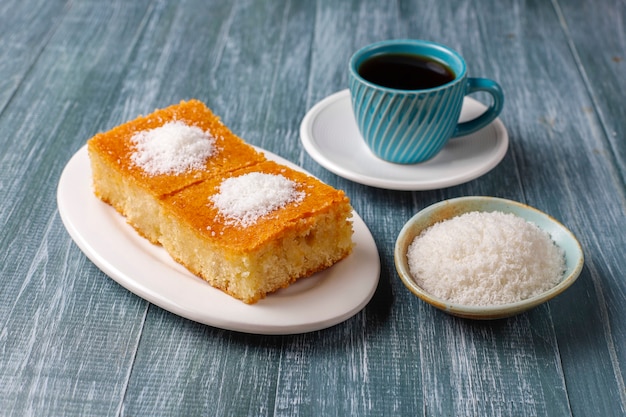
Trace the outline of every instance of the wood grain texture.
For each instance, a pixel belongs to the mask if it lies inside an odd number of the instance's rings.
[[[301,1],[297,0],[253,1],[147,0],[128,2],[9,0],[0,6],[0,43],[0,309],[0,416],[48,415],[273,416],[345,415],[488,416],[622,416],[626,414],[626,284],[624,280],[626,236],[626,126],[622,94],[625,84],[624,0],[579,1],[495,0]],[[55,188],[66,161],[92,134],[153,110],[194,96],[206,102],[240,137],[295,162],[330,184],[344,189],[375,238],[381,256],[381,281],[372,301],[357,316],[326,330],[295,336],[257,336],[222,330],[191,322],[147,303],[114,283],[85,258],[64,230],[56,210]],[[398,192],[359,185],[326,171],[308,156],[299,142],[299,125],[306,111],[323,97],[347,87],[347,61],[354,50],[378,39],[426,38],[453,46],[465,56],[471,76],[493,77],[502,84],[507,99],[501,117],[511,137],[510,149],[501,164],[481,178],[442,191]],[[493,323],[455,319],[422,303],[403,287],[392,264],[395,239],[405,221],[428,204],[463,195],[491,195],[525,202],[554,216],[574,232],[584,248],[587,263],[578,282],[560,297],[526,314]]]
[[[571,39],[571,47],[579,70],[588,87],[588,92],[593,108],[585,108],[586,117],[598,117],[603,133],[608,143],[606,158],[615,158],[618,171],[617,175],[621,175],[622,184],[626,183],[626,152],[624,124],[622,122],[626,116],[626,110],[620,93],[626,88],[626,10],[626,2],[619,0],[594,3],[580,1],[567,1],[557,5],[564,29]]]
[[[119,38],[133,33],[132,18],[140,19],[144,12],[138,2],[136,7],[96,7],[92,4],[77,4],[57,10],[48,6],[38,11],[49,14],[58,24],[53,30],[48,27],[49,40],[44,37],[45,46],[31,45],[37,53],[35,63],[22,74],[20,83],[0,117],[0,145],[4,151],[0,156],[0,185],[2,200],[0,219],[2,226],[0,264],[2,287],[0,294],[0,366],[3,382],[0,386],[0,415],[115,415],[120,407],[148,304],[131,295],[109,280],[79,253],[64,233],[56,208],[56,186],[63,167],[69,157],[94,131],[94,125],[106,111],[107,98],[119,77],[125,52]],[[35,15],[36,3],[23,8],[24,18],[30,13],[39,19],[30,24],[35,33],[48,23],[45,15]],[[32,47],[27,40],[16,39],[18,49]],[[19,28],[20,19],[10,21]],[[88,105],[95,102],[98,108]]]
[[[626,372],[626,330],[622,324],[626,311],[626,287],[621,272],[626,264],[624,256],[620,254],[626,246],[624,235],[626,228],[626,131],[624,123],[626,112],[622,93],[626,87],[626,1],[603,1],[592,5],[581,2],[564,2],[557,6],[565,32],[572,38],[571,47],[578,69],[587,87],[591,107],[584,107],[584,115],[579,116],[593,121],[593,135],[598,139],[589,151],[600,155],[607,174],[602,178],[594,177],[596,181],[616,184],[616,190],[609,194],[597,193],[594,185],[590,189],[590,203],[595,212],[582,225],[595,231],[590,237],[596,257],[590,267],[595,289],[596,302],[599,307],[595,324],[603,330],[594,332],[596,337],[606,343],[606,355],[611,362],[603,367],[602,377],[596,377],[598,385],[608,381],[608,394],[611,398],[601,397],[607,414],[626,415],[626,386],[624,381]],[[577,386],[585,384],[581,380],[587,367],[579,362],[571,374]],[[563,340],[577,334],[565,327]],[[571,354],[580,362],[580,354],[574,345]],[[604,201],[615,208],[604,213]],[[609,230],[618,231],[616,238]],[[586,409],[580,404],[579,413]],[[597,204],[599,199],[604,200],[602,204]]]
[[[4,75],[0,80],[0,109],[3,109],[36,61],[38,56],[44,48],[57,27],[61,18],[65,13],[66,1],[40,1],[26,2],[11,0],[6,0],[0,6],[0,25],[3,29],[0,46],[0,74]],[[46,19],[42,19],[42,14]]]

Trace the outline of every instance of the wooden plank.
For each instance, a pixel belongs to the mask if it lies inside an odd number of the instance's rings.
[[[582,222],[581,226],[593,231],[589,238],[594,249],[588,263],[595,290],[595,298],[584,304],[585,312],[595,318],[601,329],[591,326],[592,331],[589,337],[601,339],[606,343],[611,366],[599,365],[595,354],[592,359],[593,363],[583,366],[580,362],[581,351],[569,343],[564,350],[576,365],[572,367],[572,391],[585,391],[583,380],[585,370],[592,366],[602,370],[600,375],[595,375],[593,384],[606,385],[607,398],[600,398],[606,405],[603,411],[607,415],[626,415],[626,330],[623,325],[623,318],[626,314],[626,286],[621,272],[626,265],[623,253],[626,241],[626,149],[626,110],[622,93],[626,87],[626,27],[623,20],[626,15],[626,1],[601,1],[590,4],[578,1],[570,2],[554,2],[562,20],[563,30],[570,36],[572,53],[578,68],[587,86],[590,104],[578,117],[590,119],[590,123],[594,128],[590,135],[598,138],[589,151],[599,155],[598,162],[606,167],[607,173],[604,177],[597,177],[585,167],[584,176],[592,178],[589,190],[589,208],[592,218]],[[560,335],[562,339],[579,337],[575,328],[566,327]],[[605,183],[613,183],[616,187],[608,193],[599,192]],[[594,303],[600,308],[592,312]],[[606,210],[604,205],[609,205],[614,209]]]
[[[590,99],[592,107],[585,109],[584,117],[598,118],[602,130],[608,141],[607,152],[607,159],[615,158],[622,184],[626,184],[626,145],[624,140],[626,129],[623,122],[626,118],[626,110],[622,93],[626,87],[626,24],[624,20],[626,13],[626,2],[622,0],[602,1],[591,3],[583,1],[562,1],[554,0],[555,6],[561,17],[563,28],[572,40],[572,51],[585,82],[588,83]]]
[[[104,3],[77,3],[58,14],[54,8],[42,7],[36,2],[22,2],[21,13],[15,21],[28,20],[26,29],[46,43],[42,51],[36,49],[40,43],[29,40],[16,40],[15,50],[35,48],[36,61],[25,77],[21,66],[5,68],[1,78],[16,76],[17,86],[10,102],[0,116],[0,146],[4,150],[0,155],[0,187],[3,197],[0,203],[0,276],[3,280],[0,295],[0,368],[3,382],[0,386],[0,408],[2,415],[114,415],[118,412],[144,319],[147,303],[129,294],[98,271],[73,244],[62,226],[56,207],[56,185],[66,160],[93,134],[101,118],[105,115],[116,84],[148,6],[138,2],[110,6]],[[56,25],[52,32],[49,24]]]
[[[0,35],[0,84],[0,109],[3,109],[11,98],[49,40],[66,11],[66,0],[46,1],[34,1],[26,2],[18,0],[7,0],[0,3],[0,25],[3,29]]]
[[[151,305],[123,406],[123,415],[178,415],[182,416],[197,415],[272,415],[276,387],[276,368],[279,363],[281,342],[279,338],[261,337],[216,329],[189,321],[155,307]]]

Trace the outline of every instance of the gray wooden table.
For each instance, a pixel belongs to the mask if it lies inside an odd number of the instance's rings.
[[[626,2],[622,0],[548,0],[264,1],[137,0],[131,1],[2,0],[0,7],[0,416],[193,416],[395,415],[454,416],[626,416],[626,100]],[[382,262],[379,287],[367,308],[345,322],[325,330],[293,336],[259,336],[218,329],[184,319],[148,303],[111,280],[84,256],[63,228],[56,202],[56,189],[63,167],[90,136],[132,118],[189,97],[205,101],[238,135],[305,168],[329,184],[345,190],[375,238]],[[512,140],[505,158],[494,170],[468,183],[440,190],[405,192],[374,188],[343,179],[322,168],[305,152],[298,137],[302,116],[319,100],[347,86],[347,59],[356,48],[377,40],[408,37],[428,39],[451,45],[466,57],[471,75],[498,79],[507,95],[502,118]],[[402,224],[423,207],[444,199],[469,195],[490,195],[525,202],[559,219],[580,239],[586,258],[584,270],[574,286],[548,304],[513,318],[490,323],[455,319],[421,302],[405,289],[396,275],[391,251]]]

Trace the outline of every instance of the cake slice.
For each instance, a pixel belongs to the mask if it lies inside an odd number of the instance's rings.
[[[91,163],[94,191],[99,198],[115,207],[139,233],[154,243],[159,243],[159,200],[167,195],[222,172],[226,172],[265,160],[265,156],[233,134],[201,101],[191,100],[159,110],[145,117],[141,117],[94,136],[88,142],[88,151]]]
[[[345,194],[307,175],[276,163],[268,161],[227,173],[223,177],[201,182],[169,196],[164,200],[161,242],[171,255],[195,274],[203,278],[213,286],[247,303],[254,303],[269,293],[288,286],[299,278],[307,276],[330,266],[347,256],[352,250],[351,206]]]
[[[308,175],[271,161],[235,135],[200,101],[190,100],[152,113],[95,136],[87,142],[92,171],[94,191],[97,197],[113,206],[142,235],[154,243],[163,245],[173,258],[213,286],[247,303],[254,303],[268,294],[332,265],[350,254],[353,246],[352,239],[351,206],[345,194]]]

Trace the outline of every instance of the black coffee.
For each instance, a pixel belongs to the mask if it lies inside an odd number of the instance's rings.
[[[454,80],[455,76],[454,72],[444,64],[424,56],[409,54],[380,54],[372,57],[363,62],[357,70],[360,76],[366,80],[377,85],[389,88],[407,90],[414,90],[434,88],[442,85]]]

